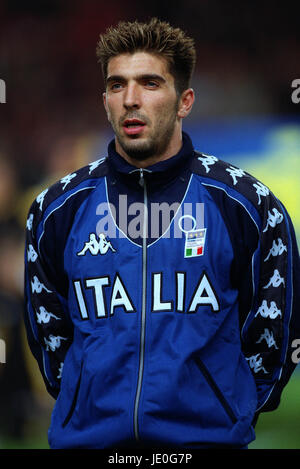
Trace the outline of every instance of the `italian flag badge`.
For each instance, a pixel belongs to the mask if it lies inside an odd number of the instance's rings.
[[[185,248],[184,257],[187,258],[202,256],[204,253],[205,242],[206,232],[206,228],[201,229],[189,231],[186,233]]]

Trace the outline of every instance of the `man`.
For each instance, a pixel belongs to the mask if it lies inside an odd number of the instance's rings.
[[[48,390],[56,400],[49,432],[49,443],[52,448],[95,448],[156,446],[190,448],[243,448],[255,438],[254,425],[260,412],[272,410],[278,406],[281,393],[295,367],[291,358],[294,340],[300,337],[299,314],[299,257],[293,228],[286,210],[268,188],[245,172],[214,157],[196,152],[188,135],[182,131],[182,121],[191,111],[194,99],[190,81],[195,62],[195,44],[182,31],[153,18],[149,23],[121,23],[100,36],[97,49],[105,80],[104,106],[116,137],[108,146],[108,155],[64,178],[38,196],[30,209],[27,226],[26,263],[26,321],[29,343],[38,362]],[[32,288],[38,280],[41,289]]]

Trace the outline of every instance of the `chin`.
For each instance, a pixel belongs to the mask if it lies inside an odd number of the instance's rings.
[[[156,152],[156,147],[148,142],[137,141],[137,138],[136,140],[129,143],[123,143],[123,141],[121,145],[124,152],[130,157],[137,160],[142,161],[140,160],[145,160],[152,157]]]

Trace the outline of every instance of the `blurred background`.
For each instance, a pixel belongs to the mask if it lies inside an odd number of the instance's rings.
[[[189,132],[198,150],[229,161],[262,180],[284,203],[293,220],[300,241],[300,104],[292,101],[292,82],[300,77],[300,41],[299,14],[294,3],[252,2],[205,0],[154,0],[150,2],[86,0],[0,0],[0,78],[6,85],[5,103],[0,104],[0,337],[6,344],[6,363],[0,363],[0,448],[48,448],[47,431],[54,400],[47,395],[36,364],[28,351],[22,319],[24,229],[29,206],[38,193],[57,179],[106,154],[106,144],[112,136],[102,105],[103,82],[95,54],[96,43],[100,33],[120,20],[145,20],[154,15],[182,28],[196,40],[198,60],[193,82],[196,95],[194,110],[184,123],[184,129]],[[299,365],[285,390],[279,410],[261,416],[256,427],[257,439],[249,448],[300,448],[300,375]]]

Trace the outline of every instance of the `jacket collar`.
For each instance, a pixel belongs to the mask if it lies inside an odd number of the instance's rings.
[[[191,159],[194,155],[194,150],[192,142],[189,136],[184,131],[182,134],[182,146],[179,152],[170,158],[145,168],[143,172],[147,182],[150,186],[152,188],[165,184],[172,180],[182,173],[189,165]],[[140,169],[130,164],[121,156],[116,152],[114,139],[109,143],[108,150],[108,163],[113,175],[116,180],[120,179],[124,182],[130,184],[138,183],[140,176]]]

